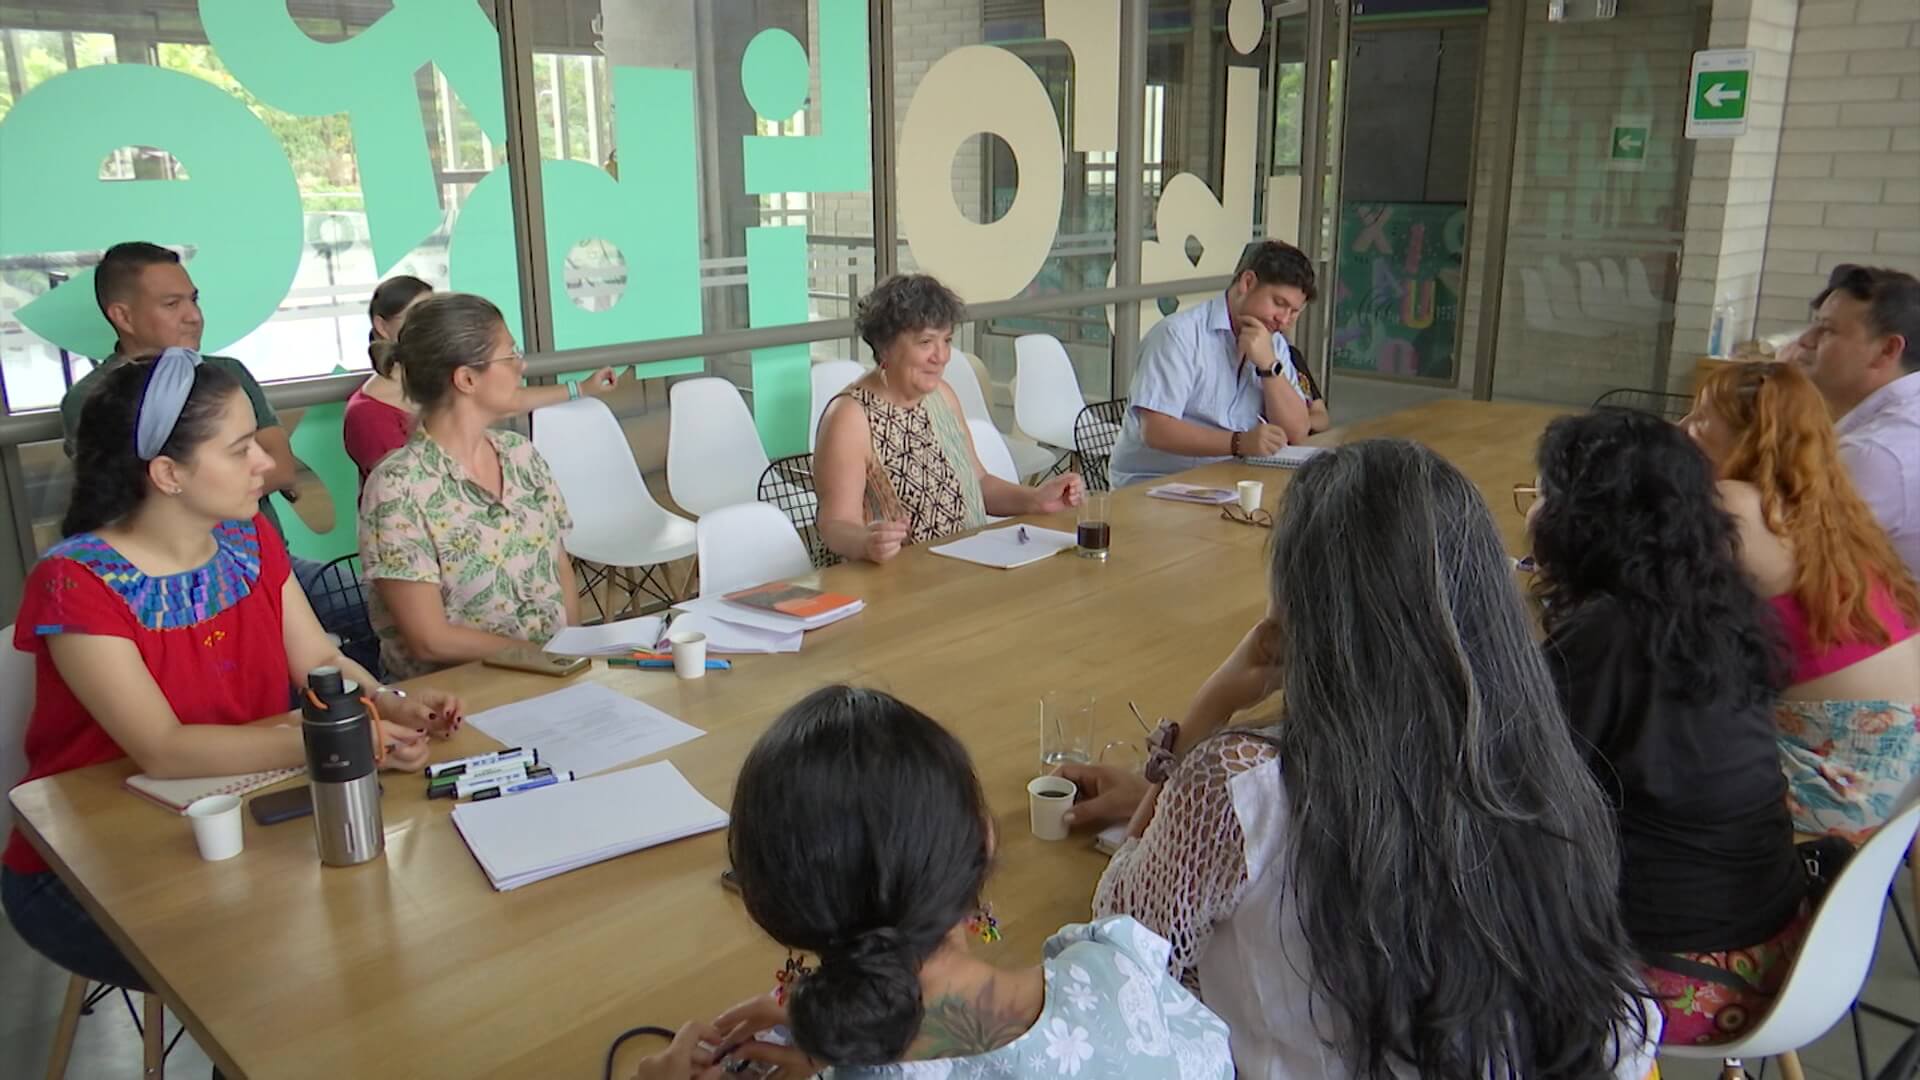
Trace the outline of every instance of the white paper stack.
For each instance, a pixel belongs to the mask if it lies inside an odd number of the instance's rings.
[[[545,645],[545,652],[571,656],[622,656],[637,650],[653,650],[660,644],[662,621],[659,616],[646,616],[593,626],[565,628]]]
[[[671,624],[673,633],[696,632],[706,634],[709,652],[735,655],[789,653],[800,651],[804,632],[799,629],[780,631],[743,625],[714,616],[682,612]]]
[[[1314,457],[1326,451],[1324,446],[1287,446],[1271,456],[1245,458],[1244,462],[1249,465],[1292,469],[1301,467]]]
[[[460,804],[452,811],[453,822],[496,890],[505,891],[635,851],[725,827],[728,815],[694,789],[669,761],[481,802]]]

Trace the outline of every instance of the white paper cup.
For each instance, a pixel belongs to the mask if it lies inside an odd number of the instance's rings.
[[[1236,488],[1239,507],[1245,512],[1250,514],[1259,509],[1263,498],[1264,484],[1260,481],[1244,480],[1237,483]]]
[[[189,821],[202,858],[211,861],[225,860],[239,854],[243,847],[243,835],[240,798],[229,793],[204,797],[189,805],[184,813]]]
[[[1077,787],[1072,781],[1056,776],[1042,776],[1031,781],[1027,787],[1030,804],[1030,823],[1033,834],[1039,839],[1052,841],[1066,839],[1069,831],[1065,818],[1067,812],[1073,805]]]
[[[686,632],[669,635],[676,675],[682,679],[703,679],[706,669],[707,651],[707,636],[698,632]]]

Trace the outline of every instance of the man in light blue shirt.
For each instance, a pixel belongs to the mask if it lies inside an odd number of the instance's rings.
[[[1814,300],[1816,321],[1800,340],[1809,376],[1822,393],[1835,419],[1840,454],[1856,487],[1911,572],[1920,579],[1920,279],[1898,270],[1843,264],[1833,269],[1826,289]]]
[[[1267,456],[1329,425],[1324,403],[1295,363],[1285,335],[1317,290],[1308,257],[1290,245],[1270,240],[1254,244],[1243,257],[1232,283],[1222,296],[1164,319],[1145,337],[1131,387],[1129,407],[1109,465],[1113,486],[1126,486],[1230,458]]]

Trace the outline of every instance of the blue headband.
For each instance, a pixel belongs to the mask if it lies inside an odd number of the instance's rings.
[[[136,418],[135,446],[138,459],[149,462],[157,457],[172,434],[195,382],[195,370],[203,361],[194,349],[167,348],[154,364],[145,388]]]

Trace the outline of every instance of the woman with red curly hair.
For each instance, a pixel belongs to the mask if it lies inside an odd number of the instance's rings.
[[[1882,824],[1920,766],[1920,590],[1848,477],[1822,396],[1802,372],[1787,363],[1728,364],[1703,380],[1684,426],[1717,466],[1722,501],[1739,526],[1741,562],[1754,587],[1774,608],[1786,645],[1789,686],[1776,719],[1797,829],[1860,835]]]

